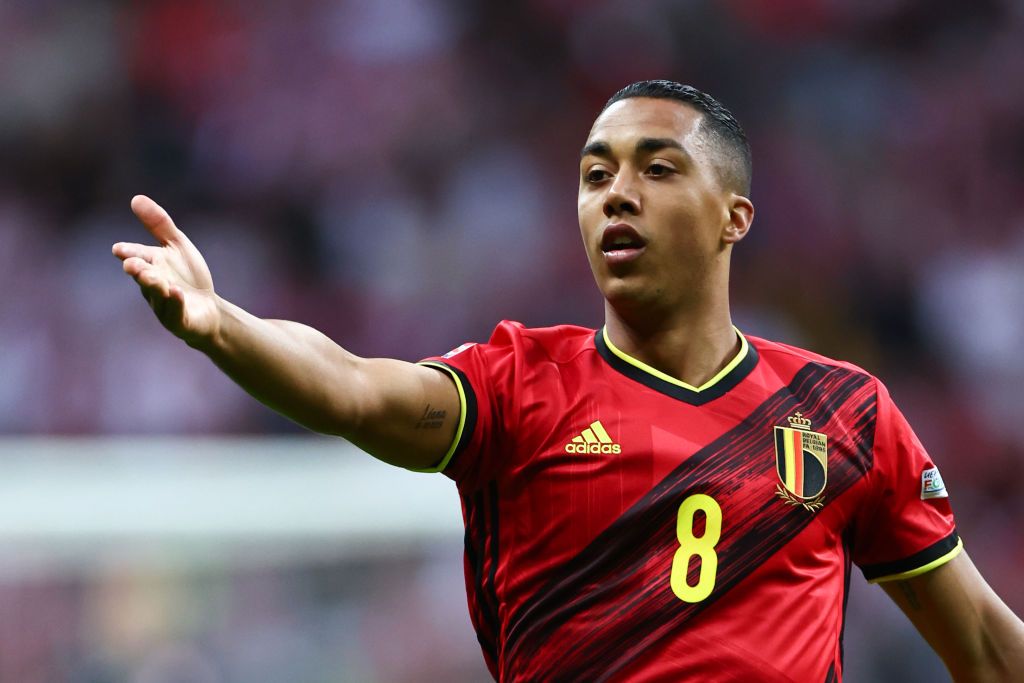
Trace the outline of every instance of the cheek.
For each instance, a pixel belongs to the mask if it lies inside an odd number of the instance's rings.
[[[703,222],[702,209],[697,198],[689,194],[677,196],[671,203],[666,203],[660,213],[659,222],[671,227],[671,239],[684,242],[691,241],[697,231],[697,227]]]
[[[592,196],[579,196],[577,207],[578,220],[581,230],[585,236],[591,233],[599,224],[603,217],[602,204]]]
[[[681,242],[688,244],[710,246],[719,242],[719,227],[721,219],[719,203],[714,198],[702,193],[694,193],[681,198],[674,206],[675,218],[675,223],[678,227],[675,237]]]

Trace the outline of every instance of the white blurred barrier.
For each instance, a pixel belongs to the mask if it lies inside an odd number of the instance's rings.
[[[454,485],[441,475],[416,474],[383,464],[339,439],[315,437],[273,438],[198,438],[136,437],[91,439],[0,438],[0,575],[8,579],[57,572],[77,572],[129,561],[192,566],[248,557],[261,563],[307,562],[311,559],[418,552],[437,544],[457,544],[462,531],[458,497]]]

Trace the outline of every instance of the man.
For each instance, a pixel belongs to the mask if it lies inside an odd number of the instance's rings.
[[[688,86],[655,80],[633,84],[616,94],[597,118],[581,154],[578,211],[583,242],[606,307],[601,331],[566,326],[532,330],[501,322],[488,344],[468,344],[420,364],[355,357],[313,329],[291,322],[258,319],[218,297],[201,255],[160,207],[140,195],[131,206],[161,246],[119,243],[112,247],[166,328],[209,357],[253,396],[311,429],[344,437],[377,457],[405,468],[446,473],[459,485],[466,527],[466,577],[471,614],[490,670],[502,681],[841,681],[844,608],[851,562],[885,587],[960,681],[1010,681],[1024,677],[1024,626],[988,587],[963,551],[939,472],[879,382],[855,366],[742,334],[731,323],[728,298],[730,253],[752,225],[749,148],[739,123],[716,100]]]

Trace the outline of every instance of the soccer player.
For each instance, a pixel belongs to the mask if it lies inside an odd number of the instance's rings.
[[[382,460],[409,469],[444,472],[459,488],[466,527],[465,575],[471,614],[489,669],[501,681],[841,681],[842,633],[851,562],[886,589],[960,681],[1024,681],[1024,626],[984,581],[962,548],[940,473],[879,381],[856,366],[741,333],[731,323],[728,290],[731,251],[752,226],[750,151],[742,128],[721,104],[695,88],[661,80],[632,84],[613,96],[594,123],[580,157],[578,215],[585,250],[605,304],[605,325],[597,331],[567,325],[537,330],[502,321],[488,343],[468,344],[419,364],[356,357],[313,329],[294,322],[258,319],[216,295],[205,260],[163,209],[143,195],[132,199],[132,209],[160,246],[119,242],[112,247],[167,329],[201,351],[257,399],[313,430],[342,436]]]

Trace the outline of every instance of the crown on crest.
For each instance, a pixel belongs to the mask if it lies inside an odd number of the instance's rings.
[[[794,415],[787,418],[790,425],[790,427],[803,430],[809,430],[811,427],[811,420],[804,417],[801,412],[796,412]]]

